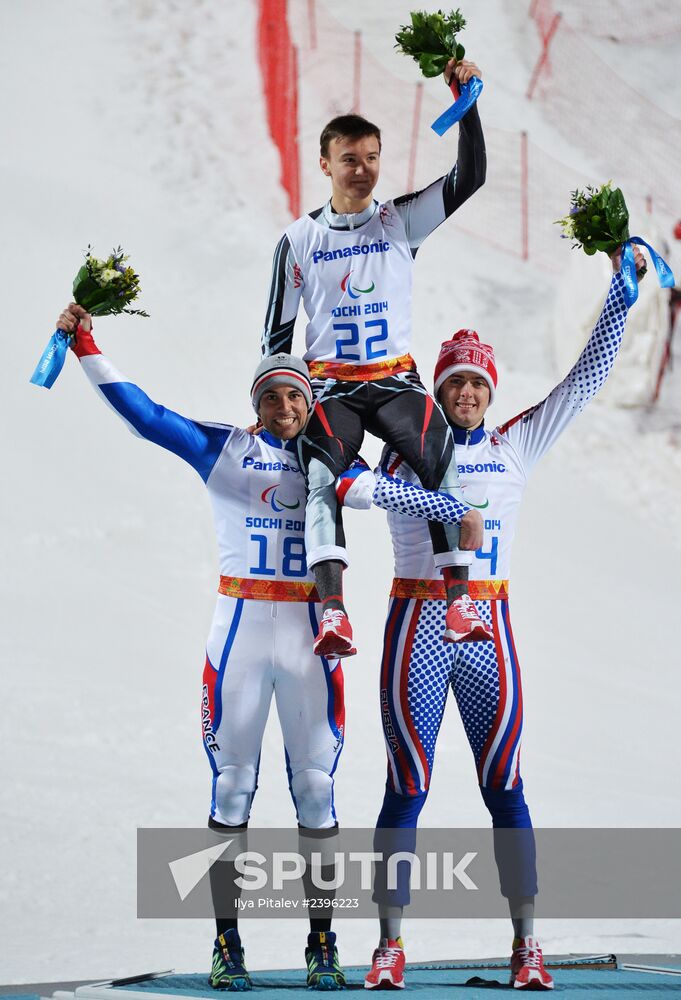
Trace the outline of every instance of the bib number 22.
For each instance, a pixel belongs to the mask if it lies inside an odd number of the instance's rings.
[[[354,361],[358,362],[362,360],[361,354],[349,349],[360,347],[360,328],[358,324],[352,323],[335,323],[332,328],[338,332],[345,331],[347,335],[336,339],[336,359],[344,361]],[[386,319],[378,319],[365,321],[363,329],[365,336],[364,346],[367,362],[386,356],[388,352],[385,348],[377,349],[376,345],[388,339],[388,323]],[[373,329],[379,331],[374,334]]]

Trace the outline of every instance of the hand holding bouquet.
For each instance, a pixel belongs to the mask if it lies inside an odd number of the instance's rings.
[[[397,49],[417,61],[424,76],[430,78],[445,72],[451,60],[461,63],[466,51],[455,36],[465,27],[466,21],[458,8],[446,15],[441,9],[434,13],[419,11],[410,12],[411,24],[402,26],[395,36]],[[449,84],[456,99],[454,104],[430,126],[442,136],[453,124],[461,119],[475,102],[482,89],[482,81],[474,64],[466,64],[463,72],[458,67],[456,76],[452,75]]]
[[[85,262],[79,270],[73,282],[73,295],[75,302],[93,316],[117,315],[123,313],[149,317],[144,310],[127,308],[136,299],[140,291],[139,277],[132,268],[126,264],[128,257],[120,247],[114,250],[105,261],[95,258],[89,246],[85,256]],[[50,388],[60,373],[65,359],[70,337],[65,331],[58,329],[52,336],[30,380],[34,384]]]
[[[572,240],[572,248],[581,248],[589,256],[601,251],[611,255],[622,247],[621,273],[624,281],[624,295],[628,306],[632,305],[638,297],[638,285],[632,244],[643,245],[648,249],[655,267],[661,287],[673,287],[674,277],[668,265],[644,239],[629,236],[629,213],[622,191],[611,186],[611,181],[598,188],[587,186],[584,191],[576,190],[572,192],[570,211],[568,215],[556,221],[562,228],[561,238]]]

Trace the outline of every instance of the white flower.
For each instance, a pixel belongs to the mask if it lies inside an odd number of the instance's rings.
[[[99,277],[102,284],[107,284],[114,280],[119,278],[120,272],[113,268],[107,268],[102,271]]]

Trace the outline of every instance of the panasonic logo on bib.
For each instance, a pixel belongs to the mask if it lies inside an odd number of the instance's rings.
[[[369,244],[355,245],[343,248],[325,252],[321,250],[315,251],[313,255],[313,264],[317,264],[321,261],[330,261],[355,256],[366,255],[374,253],[382,253],[390,250],[390,243],[387,241],[380,241]]]
[[[458,470],[459,474],[467,474],[487,472],[497,472],[502,473],[506,472],[506,467],[503,463],[491,462],[486,463],[468,464],[458,464]]]
[[[244,457],[241,468],[246,469],[250,468],[256,471],[265,471],[269,472],[274,471],[290,471],[299,474],[300,470],[297,466],[286,464],[288,463],[277,461],[267,461],[263,462],[249,457]]]

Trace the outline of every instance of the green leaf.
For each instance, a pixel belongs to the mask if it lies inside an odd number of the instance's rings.
[[[84,306],[84,300],[99,290],[99,286],[85,269],[85,275],[81,277],[84,269],[81,269],[74,281],[73,288],[73,292],[74,300],[79,304]]]
[[[77,303],[88,309],[88,303],[102,301],[102,299],[110,295],[110,291],[102,288],[94,279],[89,276],[79,284],[77,288],[74,287],[74,298]]]
[[[618,244],[617,242],[610,239],[593,239],[592,244],[596,250],[611,253],[617,248]]]
[[[448,56],[434,53],[421,53],[419,60],[419,65],[423,74],[426,78],[430,78],[438,76],[443,72],[448,61]]]
[[[621,189],[617,188],[612,191],[606,210],[606,213],[609,229],[614,239],[620,244],[629,237],[629,215],[625,200],[623,195]]]
[[[88,308],[88,310],[93,317],[100,317],[114,314],[121,311],[120,309],[117,310],[112,307],[110,301],[105,301],[98,305]]]
[[[111,291],[106,289],[97,288],[87,294],[81,296],[81,299],[78,303],[89,312],[95,314],[94,310],[101,307],[105,303],[110,301],[112,297]]]
[[[89,278],[89,274],[88,269],[86,264],[82,265],[74,279],[73,285],[74,297],[75,295],[77,286],[86,279]]]

